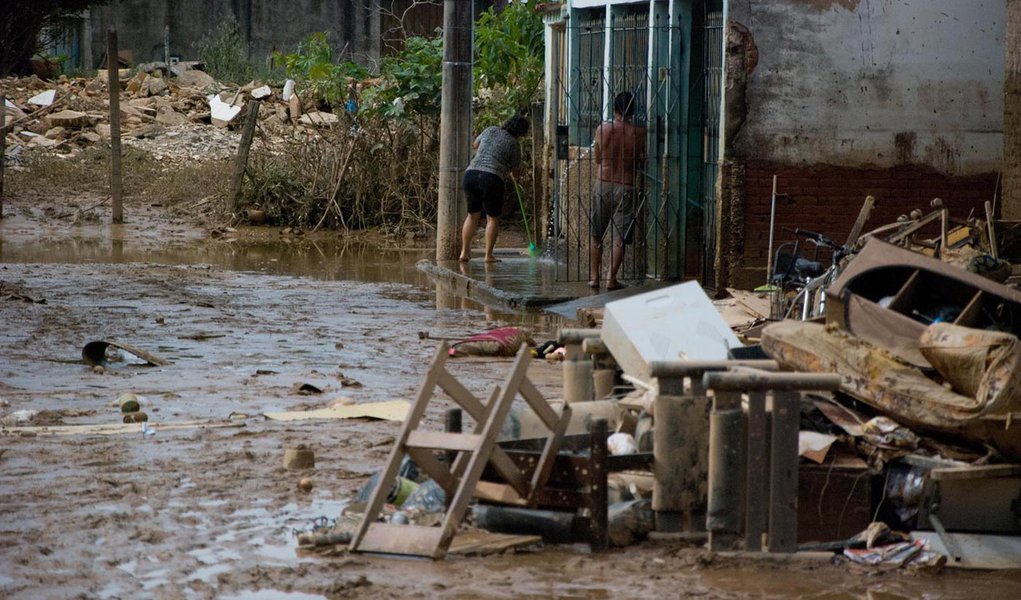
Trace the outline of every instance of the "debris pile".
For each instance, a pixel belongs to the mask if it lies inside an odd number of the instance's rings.
[[[263,139],[272,140],[296,132],[309,133],[319,127],[329,127],[341,121],[337,115],[318,111],[311,96],[301,98],[292,80],[277,88],[255,81],[241,87],[222,84],[200,69],[200,63],[180,63],[170,66],[157,62],[121,70],[120,123],[124,145],[137,147],[162,160],[194,160],[231,157],[236,153],[239,135],[235,130],[250,94],[258,90],[271,102],[264,102],[259,116]],[[2,86],[7,97],[6,110],[7,157],[15,160],[22,152],[45,151],[64,157],[72,156],[85,148],[107,142],[110,138],[109,99],[106,70],[101,70],[92,78],[61,76],[56,82],[45,81],[35,76],[5,79]]]

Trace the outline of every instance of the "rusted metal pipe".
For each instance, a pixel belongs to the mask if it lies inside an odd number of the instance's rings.
[[[750,359],[748,360],[701,361],[653,361],[649,363],[650,376],[664,378],[675,378],[690,377],[711,371],[722,371],[736,367],[748,367],[768,371],[779,371],[779,365],[776,361],[767,359]]]
[[[836,374],[814,373],[771,373],[755,369],[741,368],[736,368],[725,372],[711,372],[705,373],[702,379],[703,385],[708,389],[724,391],[806,391],[810,390],[825,391],[834,391],[839,389],[842,382],[841,376]]]

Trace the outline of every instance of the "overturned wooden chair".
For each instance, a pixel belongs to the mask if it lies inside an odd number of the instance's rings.
[[[448,349],[446,343],[440,345],[367,505],[363,519],[350,544],[351,551],[394,554],[441,558],[445,555],[473,496],[480,477],[488,464],[498,472],[507,483],[485,485],[485,498],[525,506],[532,506],[550,474],[561,440],[570,420],[570,409],[565,405],[561,414],[557,415],[526,375],[531,358],[529,349],[523,345],[517,354],[510,371],[502,385],[494,387],[486,403],[481,402],[445,369]],[[405,454],[409,456],[417,466],[442,487],[446,494],[447,509],[440,526],[395,525],[377,521]],[[519,393],[550,431],[538,463],[531,478],[495,443],[513,402]],[[438,385],[476,422],[470,434],[419,430],[418,426]],[[455,458],[447,464],[437,458],[436,451],[453,454]]]

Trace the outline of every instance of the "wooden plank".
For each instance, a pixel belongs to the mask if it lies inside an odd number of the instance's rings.
[[[537,492],[536,505],[543,508],[564,508],[572,510],[576,510],[580,508],[590,508],[592,504],[592,494],[588,491],[581,491],[577,488],[565,489],[545,487]]]
[[[528,482],[523,472],[518,466],[499,446],[493,448],[490,458],[490,462],[494,468],[521,497],[527,497],[534,488],[530,487]]]
[[[440,462],[432,451],[424,448],[408,448],[407,453],[418,467],[423,470],[426,474],[437,482],[443,489],[448,497],[456,491],[457,479],[452,476],[447,466]]]
[[[1000,464],[996,465],[969,466],[957,468],[938,468],[930,470],[930,476],[937,481],[956,481],[1021,476],[1021,465],[1013,464]]]
[[[527,499],[530,506],[534,505],[535,499],[535,491],[543,487],[549,479],[557,455],[560,447],[560,443],[571,420],[571,410],[569,405],[565,404],[562,409],[559,422],[555,424],[534,472],[531,482],[531,488]],[[603,445],[605,449],[605,439]]]
[[[481,402],[466,388],[445,369],[439,374],[438,381],[439,386],[460,406],[477,422],[484,420],[485,408]]]
[[[480,436],[475,434],[459,434],[436,431],[415,430],[410,432],[405,443],[410,448],[421,448],[441,450],[449,450],[465,452],[473,452],[478,449],[481,441]]]
[[[442,527],[427,527],[412,525],[393,525],[375,522],[370,524],[365,533],[360,540],[357,550],[361,552],[393,554],[415,556],[435,557],[435,550],[441,539],[443,532]]]
[[[995,227],[994,212],[990,201],[985,201],[984,207],[986,218],[988,241],[989,239],[989,249],[990,255],[994,258],[999,258],[998,243]]]
[[[506,484],[487,481],[478,481],[474,487],[474,497],[485,501],[503,504],[524,506],[526,502],[524,498],[515,491],[514,488]]]
[[[375,487],[366,506],[362,521],[353,536],[349,547],[351,551],[358,551],[361,543],[376,520],[389,492],[389,483],[393,481],[397,475],[401,461],[405,453],[405,443],[410,433],[415,430],[424,414],[437,383],[439,376],[447,357],[447,344],[441,341],[428,371],[419,387],[415,400],[388,457],[387,465],[380,474]],[[431,551],[424,555],[432,555]]]
[[[765,409],[765,394],[761,392],[751,392],[749,396],[747,420],[748,435],[747,448],[748,459],[746,477],[745,550],[751,552],[762,551],[762,537],[766,530],[768,493],[769,467],[767,448],[767,417]]]
[[[520,392],[528,404],[548,429],[552,430],[558,423],[559,417],[542,395],[537,389],[531,381],[526,378],[521,381]]]
[[[770,552],[797,552],[797,530],[798,468],[799,464],[798,447],[800,408],[800,394],[796,392],[789,393],[774,393],[773,402],[770,447],[770,488],[768,548]]]
[[[844,243],[845,248],[853,248],[858,240],[865,225],[871,215],[875,202],[875,198],[871,195],[867,195],[855,222],[852,227],[846,242]]]
[[[450,544],[449,553],[466,556],[486,556],[503,552],[512,549],[536,545],[542,543],[542,537],[537,535],[523,535],[501,534],[479,531],[459,532]]]
[[[501,391],[488,409],[489,413],[481,433],[482,439],[478,451],[471,454],[461,480],[461,486],[448,505],[448,509],[443,525],[444,534],[440,539],[435,557],[440,557],[445,553],[468,506],[480,477],[496,444],[496,438],[509,412],[514,399],[525,376],[530,359],[530,351],[524,343],[516,356],[514,365],[501,387]]]
[[[488,400],[483,407],[483,412],[480,418],[476,419],[473,430],[474,434],[479,435],[482,433],[497,400],[500,396],[501,389],[499,385],[495,385],[491,391]],[[451,473],[456,477],[461,477],[471,457],[470,453],[459,453],[452,465]]]

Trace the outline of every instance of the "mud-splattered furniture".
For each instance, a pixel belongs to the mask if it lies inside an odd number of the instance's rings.
[[[591,422],[589,433],[564,437],[561,448],[554,461],[547,482],[536,494],[534,508],[569,512],[574,515],[572,530],[569,541],[589,544],[593,552],[605,551],[608,546],[608,477],[611,473],[651,469],[653,453],[640,453],[616,456],[607,454],[608,425],[605,419],[596,419]],[[526,472],[534,472],[541,459],[542,440],[512,440],[499,443],[513,461]],[[490,468],[483,475],[483,479],[499,480],[499,474]]]
[[[447,344],[441,343],[390,454],[388,461],[370,497],[363,519],[350,544],[351,551],[423,556],[438,559],[444,556],[473,496],[481,491],[475,489],[487,464],[500,473],[506,483],[484,485],[487,496],[526,506],[534,504],[553,467],[553,460],[570,419],[570,409],[565,405],[560,415],[554,411],[527,377],[527,369],[531,360],[530,349],[523,344],[503,385],[494,387],[487,402],[480,401],[446,370]],[[447,510],[439,526],[400,525],[378,522],[379,515],[405,454],[443,488],[447,499]],[[497,437],[515,399],[519,394],[550,431],[534,471],[527,475],[496,443]],[[470,433],[419,430],[419,426],[437,386],[474,419],[475,425]],[[447,464],[439,459],[437,453],[455,456]]]
[[[707,525],[710,550],[762,550],[764,533],[768,552],[788,553],[797,551],[800,391],[837,390],[842,379],[836,374],[806,373],[773,373],[737,366],[729,371],[707,372],[703,377],[703,387],[712,392],[713,400],[709,434],[708,505]],[[742,394],[747,394],[747,402],[742,401]]]

